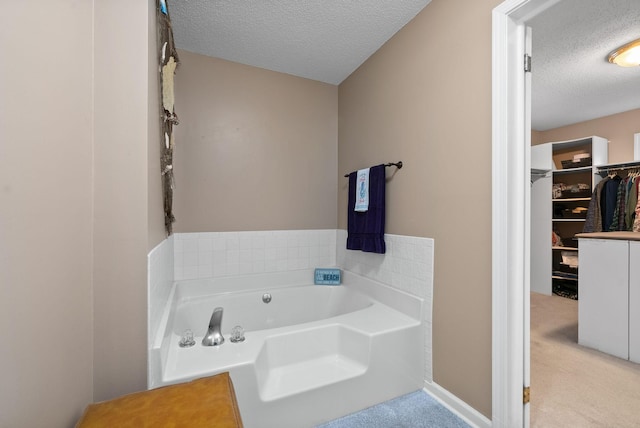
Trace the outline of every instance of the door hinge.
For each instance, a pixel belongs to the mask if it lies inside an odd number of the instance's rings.
[[[528,386],[524,387],[523,388],[523,404],[528,404],[530,401],[530,387]]]
[[[525,54],[524,57],[524,71],[527,72],[531,72],[532,68],[531,62],[532,60],[531,56],[527,54]]]

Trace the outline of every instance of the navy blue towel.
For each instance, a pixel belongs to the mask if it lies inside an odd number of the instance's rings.
[[[349,174],[348,218],[348,226],[347,249],[384,254],[386,250],[384,239],[385,213],[385,166],[382,164],[370,168],[369,177],[369,202],[368,211],[364,212],[355,212],[357,171]]]

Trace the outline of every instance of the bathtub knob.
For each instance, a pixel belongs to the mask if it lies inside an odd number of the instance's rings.
[[[230,341],[233,343],[241,342],[245,340],[244,331],[242,327],[238,325],[234,327],[231,331],[231,336]]]
[[[268,293],[264,293],[262,297],[262,301],[265,303],[269,303],[272,299],[272,296]]]
[[[185,347],[190,347],[196,344],[193,336],[193,332],[189,329],[188,329],[186,330],[185,330],[181,339],[179,343],[179,346],[184,348]]]

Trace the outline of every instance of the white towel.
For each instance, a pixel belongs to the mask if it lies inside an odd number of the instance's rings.
[[[369,168],[365,168],[367,169],[358,170],[357,174],[356,183],[356,198],[354,211],[360,212],[364,212],[368,211],[369,201]]]

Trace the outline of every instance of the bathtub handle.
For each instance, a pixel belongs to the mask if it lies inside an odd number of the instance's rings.
[[[218,346],[224,343],[224,338],[221,333],[221,325],[223,313],[223,307],[218,307],[214,309],[211,317],[207,333],[202,341],[202,346]]]

